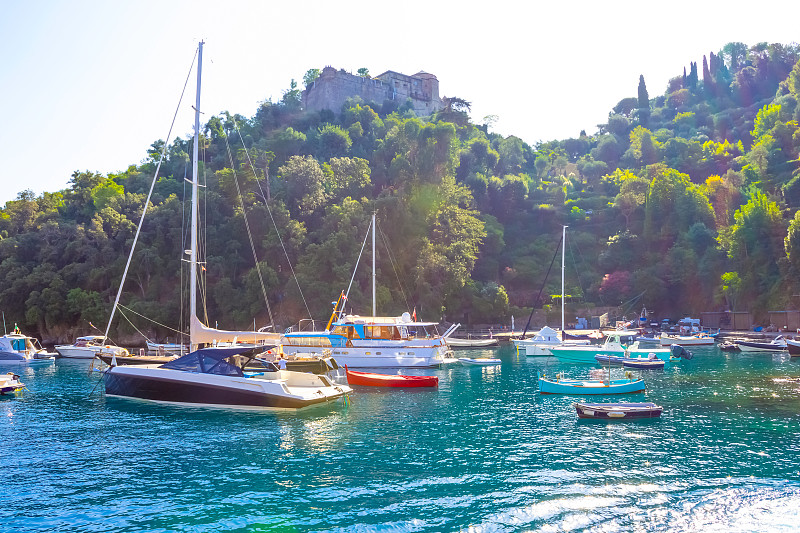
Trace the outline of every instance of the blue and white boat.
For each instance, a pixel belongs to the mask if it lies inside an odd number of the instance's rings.
[[[541,394],[597,395],[631,393],[641,392],[645,390],[645,382],[641,379],[634,379],[632,375],[628,374],[625,378],[620,379],[594,380],[577,380],[564,378],[561,374],[557,374],[555,380],[550,380],[540,375],[539,382],[539,390]]]
[[[0,365],[9,364],[45,364],[54,362],[54,354],[48,352],[39,345],[37,339],[24,335],[15,330],[15,332],[0,337]]]

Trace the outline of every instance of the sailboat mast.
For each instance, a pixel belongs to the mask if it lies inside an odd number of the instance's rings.
[[[190,269],[190,320],[196,317],[197,301],[197,277],[198,259],[197,255],[198,243],[198,168],[200,125],[200,103],[201,87],[202,65],[202,55],[204,42],[199,42],[198,58],[197,81],[195,115],[192,174],[191,232]],[[194,346],[194,339],[190,339],[190,343]]]
[[[563,339],[565,324],[565,287],[564,283],[565,275],[565,235],[567,226],[563,226],[562,233],[562,249],[561,282],[561,323],[562,339]]]
[[[375,212],[373,212],[372,219],[372,271],[372,317],[377,316],[376,309],[376,217]]]

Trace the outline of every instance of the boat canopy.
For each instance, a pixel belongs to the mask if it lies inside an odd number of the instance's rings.
[[[435,322],[421,322],[413,321],[408,317],[408,313],[404,313],[401,317],[365,317],[357,315],[347,315],[340,320],[334,321],[333,326],[342,325],[350,325],[354,324],[372,326],[422,326],[422,327],[439,325]]]
[[[253,347],[214,347],[212,348],[203,348],[190,353],[162,365],[161,368],[190,372],[231,376],[243,376],[243,372],[241,367],[228,361],[229,357],[240,355],[248,352],[253,353]]]

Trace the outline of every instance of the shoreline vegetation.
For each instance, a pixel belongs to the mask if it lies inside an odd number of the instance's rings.
[[[561,307],[559,279],[546,273],[564,225],[568,225],[566,306],[570,317],[580,309],[613,308],[630,317],[644,306],[672,319],[714,310],[748,310],[760,324],[773,309],[797,309],[800,279],[800,45],[731,43],[680,70],[657,97],[650,98],[643,74],[629,96],[610,106],[608,122],[573,138],[528,144],[514,136],[492,133],[490,119],[474,120],[466,98],[444,97],[444,108],[430,116],[417,117],[410,102],[348,100],[340,110],[303,111],[300,91],[294,81],[279,101],[264,101],[251,117],[219,112],[203,125],[199,161],[204,188],[201,213],[205,218],[204,319],[211,325],[218,321],[242,330],[274,323],[281,330],[311,316],[321,322],[352,274],[370,217],[376,211],[380,230],[378,310],[386,316],[414,309],[421,318],[466,324],[509,323],[514,315],[519,330],[533,307],[547,319]],[[192,138],[153,142],[144,161],[110,175],[75,171],[66,189],[37,195],[26,189],[0,209],[0,305],[6,324],[50,342],[66,342],[104,328],[158,160],[165,149],[152,203],[121,300],[126,314],[116,319],[109,335],[120,344],[140,331],[154,340],[164,340],[185,329],[180,309],[187,290],[184,258],[187,197],[183,179],[191,163]],[[369,314],[371,295],[368,269],[357,270],[347,312]],[[252,246],[245,229],[245,219],[252,230]],[[313,84],[314,68],[303,79]]]

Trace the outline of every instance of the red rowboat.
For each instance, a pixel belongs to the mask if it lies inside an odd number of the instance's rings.
[[[438,386],[438,377],[434,376],[416,376],[392,375],[362,372],[351,371],[345,367],[348,383],[350,385],[388,387],[434,387]]]

